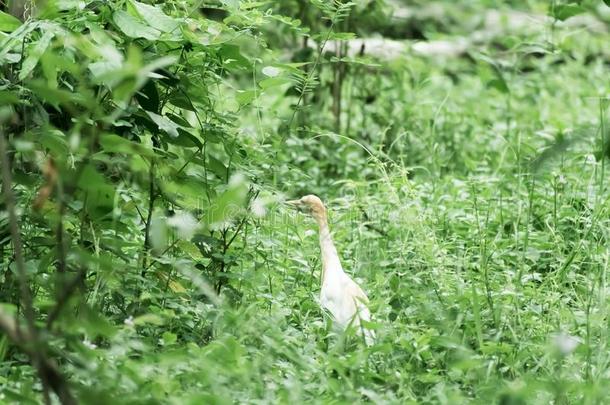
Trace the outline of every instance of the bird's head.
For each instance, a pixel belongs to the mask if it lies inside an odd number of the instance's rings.
[[[309,214],[317,220],[326,218],[326,209],[323,203],[320,198],[314,195],[307,195],[299,199],[295,200],[286,201],[286,204],[297,209],[302,212]]]

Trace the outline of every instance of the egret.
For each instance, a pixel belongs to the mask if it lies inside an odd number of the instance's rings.
[[[320,294],[320,305],[329,312],[338,326],[344,329],[351,325],[357,328],[358,332],[363,334],[367,345],[372,345],[375,336],[374,331],[365,328],[360,321],[370,321],[370,313],[367,306],[368,302],[367,296],[357,283],[343,270],[339,256],[332,240],[327,218],[327,211],[321,199],[314,195],[307,195],[297,200],[286,201],[288,205],[310,214],[317,222],[319,229],[319,240],[321,252],[322,270],[322,282]]]

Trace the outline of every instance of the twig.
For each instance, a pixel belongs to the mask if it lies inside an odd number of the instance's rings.
[[[28,332],[24,332],[15,319],[0,308],[0,330],[7,335],[12,342],[31,358],[39,358],[39,363],[37,367],[40,376],[44,383],[51,387],[58,397],[61,403],[65,405],[76,405],[77,403],[71,393],[68,385],[55,362],[51,359],[41,355],[30,343],[34,340],[34,336]]]
[[[3,131],[0,134],[0,158],[2,162],[2,168],[3,190],[7,212],[9,217],[9,225],[13,244],[13,248],[19,281],[20,287],[21,301],[28,328],[28,332],[37,342],[37,338],[32,301],[31,292],[29,288],[22,250],[22,245],[15,205],[14,196],[12,190],[12,179],[9,159],[7,152],[6,140]]]
[[[150,245],[150,229],[151,225],[155,199],[156,197],[154,182],[154,161],[151,161],[151,164],[149,172],[149,200],[148,211],[145,226],[144,254],[142,265],[142,272],[141,274],[143,278],[146,273],[148,263],[147,259],[149,255]]]
[[[361,207],[359,207],[360,210],[366,222],[364,222],[364,226],[380,234],[385,237],[389,236],[388,235],[386,231],[379,227],[371,223],[370,224],[370,219],[366,211]]]
[[[40,344],[38,332],[35,323],[35,316],[32,301],[32,295],[28,283],[22,249],[22,245],[14,198],[12,190],[12,179],[9,159],[7,152],[7,146],[3,131],[0,129],[0,158],[2,165],[3,192],[7,209],[15,259],[19,281],[21,297],[27,328],[26,332],[22,331],[17,320],[0,310],[0,327],[8,337],[30,357],[32,364],[37,370],[42,383],[45,402],[50,404],[49,387],[55,392],[62,404],[71,405],[77,403],[70,392],[68,384],[53,361],[46,356]]]
[[[332,31],[334,28],[335,21],[333,20],[328,30],[326,37],[319,48],[319,52],[311,70],[309,71],[305,81],[305,84],[300,92],[299,97],[295,106],[291,117],[287,127],[287,131],[283,136],[282,134],[281,143],[285,141],[290,131],[295,117],[300,105],[304,98],[306,91],[307,87],[315,74],[315,70],[319,64],[323,51],[326,45],[330,38]]]
[[[84,277],[86,273],[86,268],[82,267],[70,282],[69,284],[65,284],[61,295],[58,296],[55,306],[52,311],[47,318],[47,329],[51,329],[52,325],[57,318],[61,313],[62,309],[69,300],[76,289],[83,281]]]

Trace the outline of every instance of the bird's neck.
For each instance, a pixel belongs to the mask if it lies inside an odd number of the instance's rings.
[[[319,227],[319,234],[322,262],[322,284],[328,275],[337,272],[343,272],[343,271],[338,254],[333,242],[326,217],[325,216],[317,219]]]

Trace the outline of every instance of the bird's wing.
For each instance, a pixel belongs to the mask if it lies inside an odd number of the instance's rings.
[[[352,321],[354,326],[358,327],[358,332],[364,334],[364,338],[367,345],[370,346],[374,343],[376,337],[374,330],[363,328],[360,322],[362,320],[369,322],[371,319],[370,312],[367,306],[368,302],[368,298],[362,289],[353,280],[349,279],[349,283],[346,289],[348,293],[346,296],[351,296],[353,308]]]
[[[368,304],[369,301],[367,296],[358,284],[350,278],[348,276],[345,288],[347,295],[348,295],[357,300],[358,303]]]
[[[331,312],[336,321],[344,327],[350,323],[358,320],[353,318],[357,313],[359,318],[367,320],[370,319],[368,310],[366,306],[368,299],[366,295],[358,285],[347,275],[343,274],[340,278],[331,281],[335,282],[328,282],[322,286],[320,300],[322,307]]]
[[[366,295],[359,285],[350,278],[346,276],[346,281],[344,286],[342,299],[343,303],[342,307],[348,309],[349,317],[353,318],[356,314],[358,319],[370,320],[370,315],[367,306],[369,301]],[[354,319],[357,325],[359,323],[357,319]]]

